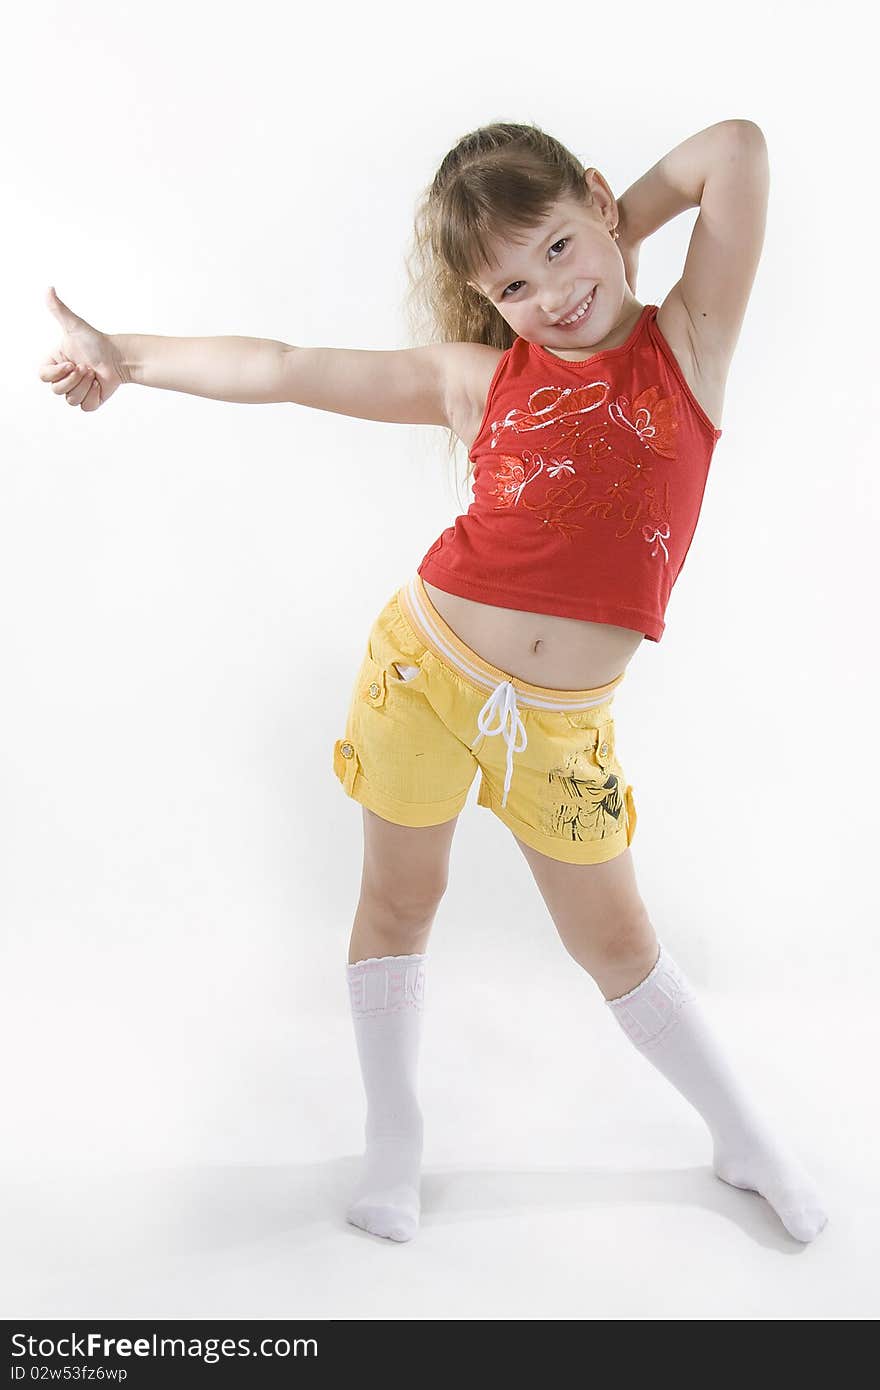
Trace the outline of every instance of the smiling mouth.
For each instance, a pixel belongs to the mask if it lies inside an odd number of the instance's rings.
[[[578,307],[579,312],[575,318],[568,321],[561,319],[557,321],[553,326],[563,329],[570,329],[585,321],[589,317],[594,304],[597,287],[595,285],[593,290],[581,303]]]

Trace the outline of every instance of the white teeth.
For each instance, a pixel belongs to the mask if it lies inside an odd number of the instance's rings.
[[[594,290],[580,307],[578,311],[574,314],[565,319],[558,321],[561,323],[568,324],[583,316],[592,301]]]

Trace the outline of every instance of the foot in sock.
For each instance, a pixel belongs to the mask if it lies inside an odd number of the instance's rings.
[[[605,1001],[634,1045],[701,1114],[713,1138],[713,1170],[720,1179],[734,1186],[756,1191],[769,1202],[790,1234],[804,1243],[813,1240],[825,1226],[828,1217],[818,1189],[808,1173],[773,1136],[771,1127],[758,1116],[721,1048],[685,975],[661,944],[655,967],[639,985],[621,997]]]
[[[370,1233],[403,1242],[414,1238],[419,1226],[420,1212],[419,1190],[422,1148],[421,1139],[388,1136],[368,1141],[356,1194],[347,1211],[347,1221]]]
[[[366,1148],[357,1189],[346,1213],[348,1221],[369,1233],[399,1241],[410,1241],[418,1230],[420,1214],[419,1186],[423,1140],[423,1120],[417,1097],[417,1069],[425,986],[425,954],[370,958],[346,966],[359,1060],[367,1099]]]
[[[757,1192],[771,1205],[790,1234],[801,1242],[809,1243],[820,1233],[827,1221],[827,1214],[815,1183],[797,1159],[783,1149],[766,1128],[757,1129],[749,1125],[730,1140],[714,1139],[713,1170],[720,1179],[736,1187]]]

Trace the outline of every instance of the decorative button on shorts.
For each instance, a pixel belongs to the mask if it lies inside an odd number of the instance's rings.
[[[481,773],[477,804],[488,808],[525,843],[552,858],[572,863],[599,863],[617,856],[631,844],[637,819],[632,790],[616,757],[612,700],[625,673],[595,689],[576,691],[535,686],[498,670],[461,641],[433,606],[418,573],[389,599],[373,624],[348,711],[344,737],[335,742],[332,765],[347,795],[389,821],[414,828],[450,821],[462,811],[478,767]]]

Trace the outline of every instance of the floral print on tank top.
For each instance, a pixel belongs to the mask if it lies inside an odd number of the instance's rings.
[[[526,410],[512,408],[502,420],[492,422],[490,448],[499,448],[497,467],[487,469],[495,485],[487,490],[496,510],[517,507],[533,513],[537,524],[546,525],[567,539],[596,526],[613,527],[613,537],[622,541],[638,527],[643,540],[661,563],[668,563],[669,555],[665,542],[670,538],[672,522],[667,465],[674,463],[679,399],[676,394],[663,394],[657,385],[643,389],[633,400],[621,393],[611,400],[608,382],[597,381],[577,387],[540,386],[529,395]],[[511,451],[525,435],[534,436],[537,447]],[[546,480],[543,486],[534,486],[540,477]]]

